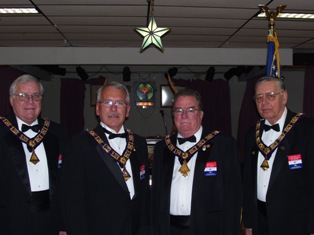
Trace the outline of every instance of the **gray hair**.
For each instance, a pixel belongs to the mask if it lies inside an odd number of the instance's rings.
[[[274,77],[265,76],[265,77],[260,78],[256,83],[255,87],[255,91],[256,89],[261,83],[266,82],[272,81],[276,82],[277,87],[281,90],[284,91],[286,91],[286,87],[284,81],[281,79]]]
[[[120,90],[124,91],[124,92],[126,95],[126,103],[129,104],[130,102],[130,95],[128,90],[126,86],[118,82],[114,81],[112,82],[111,82],[100,87],[97,91],[97,102],[100,101],[101,97],[101,94],[104,89],[108,87],[113,87]]]
[[[174,97],[173,105],[173,107],[176,101],[179,97],[188,96],[195,97],[196,99],[200,110],[203,110],[203,102],[202,104],[201,96],[199,92],[195,90],[187,88],[183,88],[185,89],[180,90],[176,93]]]
[[[9,92],[10,96],[14,95],[16,92],[16,88],[18,84],[24,84],[30,82],[36,82],[39,86],[40,90],[40,94],[43,95],[44,93],[44,88],[40,81],[35,77],[31,75],[27,74],[25,74],[21,76],[14,80],[9,89]]]

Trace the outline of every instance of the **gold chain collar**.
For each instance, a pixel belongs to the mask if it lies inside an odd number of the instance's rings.
[[[303,113],[299,113],[294,116],[284,129],[280,136],[269,146],[266,146],[261,139],[261,121],[258,121],[256,125],[256,143],[258,148],[264,157],[265,158],[261,166],[263,169],[264,170],[268,169],[269,167],[268,163],[269,155],[273,154],[272,153],[278,146],[281,142],[286,136],[290,131],[292,128],[303,115]]]
[[[122,164],[123,172],[123,176],[126,182],[130,177],[131,177],[127,171],[125,167],[126,163],[128,160],[133,150],[134,151],[135,151],[134,144],[134,136],[131,130],[127,129],[126,130],[128,134],[128,141],[126,149],[121,156],[113,149],[101,139],[101,137],[94,131],[90,129],[86,129],[86,130],[95,140],[102,148],[105,152],[109,154],[110,156],[118,162]]]
[[[202,147],[203,151],[205,151],[207,147],[207,146],[204,145],[210,140],[220,133],[221,132],[216,130],[209,134],[204,138],[202,139],[192,147],[185,152],[179,149],[171,143],[170,136],[171,135],[167,135],[165,138],[165,141],[167,146],[169,150],[177,156],[178,156],[179,159],[181,164],[181,168],[179,170],[185,178],[187,176],[189,171],[190,171],[187,165],[187,163],[194,154]],[[210,147],[209,145],[208,148]]]
[[[50,125],[50,121],[46,119],[44,120],[44,124],[40,131],[35,137],[30,139],[30,138],[25,135],[14,126],[12,124],[9,120],[3,117],[0,117],[0,119],[9,129],[14,135],[33,149],[34,149],[40,144],[47,133],[48,129]]]

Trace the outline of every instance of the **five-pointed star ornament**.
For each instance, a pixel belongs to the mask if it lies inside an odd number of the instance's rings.
[[[155,20],[153,16],[148,26],[149,27],[140,27],[136,28],[136,31],[144,37],[143,42],[141,48],[141,52],[143,52],[145,48],[146,48],[151,44],[153,44],[163,52],[163,47],[161,39],[162,36],[169,31],[170,31],[170,28],[158,28]]]

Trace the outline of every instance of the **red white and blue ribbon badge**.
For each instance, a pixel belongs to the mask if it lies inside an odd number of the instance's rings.
[[[217,162],[215,161],[213,162],[207,162],[204,170],[204,175],[207,176],[216,176],[217,174]]]
[[[58,168],[61,168],[62,166],[62,154],[59,154],[58,159]]]
[[[146,179],[145,178],[145,172],[146,174],[145,169],[145,165],[143,165],[145,164],[141,165],[140,170],[140,180]]]
[[[297,169],[301,169],[302,167],[302,159],[301,154],[296,154],[292,155],[288,155],[288,160],[289,168],[292,170]]]

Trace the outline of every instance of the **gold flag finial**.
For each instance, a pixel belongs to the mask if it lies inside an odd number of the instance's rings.
[[[269,10],[268,6],[260,4],[259,7],[262,12],[264,12],[269,23],[269,28],[272,32],[274,30],[275,22],[275,21],[277,17],[286,7],[286,5],[279,5],[276,9],[275,11]]]

